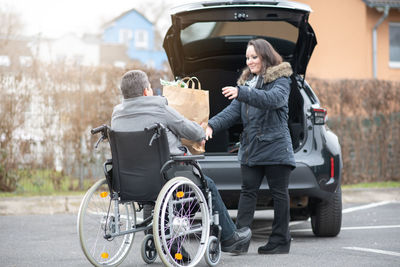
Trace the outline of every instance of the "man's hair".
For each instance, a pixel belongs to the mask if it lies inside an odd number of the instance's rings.
[[[147,76],[146,73],[140,70],[132,70],[127,72],[122,76],[120,87],[124,99],[142,96],[145,88],[148,88],[149,84],[149,81]]]

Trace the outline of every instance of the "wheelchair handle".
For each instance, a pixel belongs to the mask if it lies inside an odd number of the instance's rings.
[[[98,140],[97,141],[94,147],[95,147],[96,150],[100,142],[107,139],[108,138],[107,135],[108,135],[107,131],[109,128],[108,126],[104,124],[104,125],[97,127],[91,130],[91,134],[93,135],[98,133],[101,132],[102,134]]]
[[[150,126],[145,128],[145,132],[154,131],[153,136],[152,135],[151,139],[149,143],[149,146],[151,146],[154,140],[160,137],[161,131],[159,131],[166,128],[160,123],[156,123]]]
[[[155,129],[161,129],[166,128],[160,123],[156,123],[150,126],[145,128],[145,131],[151,131]]]
[[[107,127],[106,125],[102,125],[102,126],[97,127],[91,130],[91,134],[93,135],[98,133],[101,132],[105,132],[103,131],[108,128]]]

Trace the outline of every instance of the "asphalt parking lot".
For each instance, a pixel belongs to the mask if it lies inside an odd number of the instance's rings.
[[[223,253],[219,266],[346,266],[400,266],[400,201],[388,200],[358,203],[344,202],[342,230],[336,238],[317,238],[312,233],[309,221],[291,222],[291,231],[293,239],[290,254],[286,255],[257,255],[257,248],[266,242],[272,221],[272,211],[257,211],[253,228],[253,239],[248,254],[239,256]],[[76,231],[76,215],[72,213],[59,213],[61,214],[11,215],[0,217],[1,232],[3,240],[0,245],[1,266],[90,266],[80,248]],[[149,266],[141,260],[139,249],[143,235],[136,234],[134,245],[127,258],[120,266]],[[152,266],[163,266],[158,258]],[[230,211],[232,216],[235,217],[236,211]],[[207,266],[203,261],[199,266]]]

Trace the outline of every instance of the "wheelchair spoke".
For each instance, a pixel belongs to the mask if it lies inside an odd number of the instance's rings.
[[[132,233],[119,236],[110,236],[118,231],[121,232],[131,230],[136,224],[136,215],[132,203],[119,203],[118,200],[113,200],[110,207],[110,197],[108,193],[108,188],[105,179],[99,181],[89,189],[82,202],[78,216],[78,232],[82,249],[85,255],[92,264],[96,266],[115,266],[122,262],[131,248],[133,242],[134,234]],[[118,207],[118,214],[116,214],[114,207]],[[106,239],[104,236],[111,235]]]
[[[204,254],[208,240],[209,232],[209,221],[207,203],[201,190],[192,182],[186,178],[178,177],[171,180],[164,186],[159,195],[156,204],[154,215],[153,233],[155,234],[155,242],[157,249],[164,264],[168,266],[195,266],[201,259]]]

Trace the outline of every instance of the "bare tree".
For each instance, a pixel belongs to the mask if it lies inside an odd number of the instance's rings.
[[[15,12],[8,8],[7,9],[3,7],[0,6],[0,49],[3,49],[7,47],[9,43],[9,40],[18,36],[22,33],[24,27],[23,24],[21,17],[17,12]]]
[[[24,124],[25,120],[25,113],[30,103],[30,94],[28,85],[19,79],[21,75],[6,75],[1,72],[0,77],[0,146],[0,191],[11,191],[15,190],[16,183],[16,179],[10,171],[17,167],[18,155],[15,155],[22,140],[16,136],[16,130]]]
[[[11,191],[15,189],[16,183],[15,178],[10,171],[16,167],[16,162],[17,156],[14,155],[18,149],[20,140],[16,140],[16,130],[24,124],[25,118],[25,112],[29,105],[30,97],[29,88],[25,80],[22,76],[20,71],[8,72],[4,67],[0,66],[0,99],[0,189],[2,191]],[[20,16],[15,12],[9,11],[4,8],[0,7],[0,53],[4,55],[11,55],[15,53],[18,48],[12,46],[10,42],[14,39],[22,32],[23,26]]]

